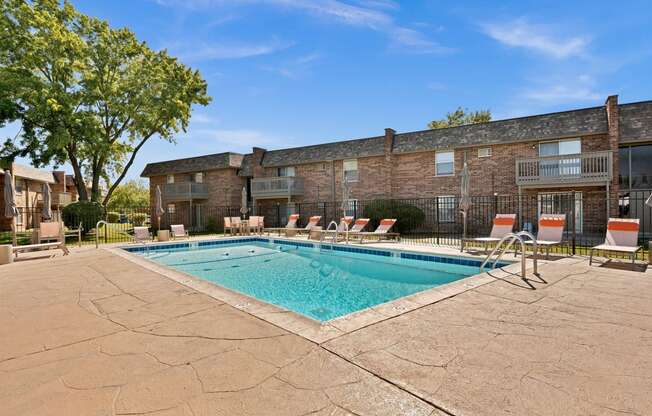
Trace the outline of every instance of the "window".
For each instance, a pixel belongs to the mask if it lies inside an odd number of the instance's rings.
[[[293,167],[279,167],[277,171],[277,175],[280,177],[294,177],[295,175],[295,168]]]
[[[581,174],[581,162],[580,158],[552,158],[539,161],[539,176],[548,177],[576,176]],[[570,139],[566,140],[539,143],[539,157],[562,156],[581,154],[581,139]]]
[[[24,180],[22,179],[16,179],[15,182],[15,191],[17,194],[21,194],[23,192],[24,184]]]
[[[174,175],[170,174],[168,175],[167,176],[167,183],[169,184],[173,184],[174,182]]]
[[[546,156],[553,156],[564,155],[581,154],[581,139],[570,139],[566,140],[547,142],[543,142],[539,144],[539,156],[543,157]]]
[[[202,172],[198,172],[193,174],[193,181],[196,183],[203,183],[203,174]]]
[[[344,182],[358,182],[358,164],[356,159],[351,160],[344,160],[343,162]]]
[[[175,204],[170,203],[170,204],[167,205],[167,208],[168,214],[173,214],[177,211],[176,210]]]
[[[455,196],[438,196],[436,202],[437,200],[437,205],[438,223],[446,223],[455,222],[458,209],[457,202]]]
[[[454,152],[451,151],[447,152],[436,152],[435,159],[435,176],[448,176],[454,174]]]
[[[15,218],[15,222],[16,226],[22,226],[23,224],[23,217],[21,208],[17,208],[18,212],[18,213]]]
[[[481,158],[486,157],[490,157],[492,154],[492,148],[490,147],[487,147],[483,148],[479,148],[478,151],[478,157]]]

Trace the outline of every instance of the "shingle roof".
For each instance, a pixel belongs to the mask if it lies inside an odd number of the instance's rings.
[[[267,167],[292,165],[297,164],[354,158],[374,156],[379,156],[384,154],[384,136],[343,141],[286,149],[267,151],[263,158],[262,164]]]
[[[165,161],[147,164],[141,174],[142,177],[149,177],[159,175],[178,173],[186,173],[227,168],[239,168],[242,162],[243,155],[236,153],[227,152],[223,153]]]
[[[253,155],[251,154],[247,154],[243,156],[242,162],[240,168],[238,172],[238,176],[247,177],[252,177],[253,175],[253,168],[252,161]]]
[[[19,178],[24,178],[32,180],[37,181],[53,184],[55,183],[55,179],[52,172],[36,168],[29,166],[17,164],[14,163],[12,167],[14,177]]]
[[[619,107],[620,140],[622,142],[627,143],[652,140],[652,101],[640,102],[621,105]]]
[[[449,128],[396,134],[394,144],[394,153],[406,153],[449,148],[547,139],[569,137],[582,135],[603,134],[607,132],[607,121],[604,107],[591,108],[488,122]]]

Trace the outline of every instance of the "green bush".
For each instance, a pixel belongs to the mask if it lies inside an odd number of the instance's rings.
[[[111,211],[106,213],[106,221],[110,223],[118,223],[120,219],[120,214],[119,212]]]
[[[65,226],[72,229],[76,229],[81,224],[83,230],[82,233],[85,234],[94,228],[97,222],[104,219],[104,209],[100,203],[87,201],[80,201],[65,206],[62,211],[62,216]]]
[[[146,221],[148,217],[149,216],[145,213],[133,213],[129,216],[131,223],[135,226],[143,226]]]
[[[425,214],[421,209],[413,205],[391,200],[377,200],[367,204],[363,208],[364,216],[370,218],[372,228],[377,227],[381,220],[385,218],[396,218],[397,222],[391,231],[402,233],[418,228],[425,220]]]
[[[220,226],[220,222],[214,217],[210,216],[212,217],[208,217],[206,225],[206,228],[209,233],[218,233],[222,231]]]

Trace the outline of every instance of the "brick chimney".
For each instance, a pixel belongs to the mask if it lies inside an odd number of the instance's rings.
[[[384,150],[385,162],[382,171],[378,172],[377,182],[384,191],[384,198],[392,198],[393,194],[392,190],[393,168],[393,151],[395,135],[396,131],[391,128],[385,128],[384,145]]]
[[[613,179],[611,189],[614,192],[618,192],[618,183],[619,165],[618,154],[620,137],[619,120],[619,116],[618,95],[610,95],[605,102],[605,107],[607,116],[608,130],[608,140],[609,148],[613,153]]]
[[[390,161],[392,154],[394,143],[395,132],[396,131],[391,128],[385,128],[385,129],[384,152],[386,160]]]
[[[55,179],[56,183],[51,185],[51,191],[56,192],[66,192],[66,175],[64,171],[52,171],[53,175]]]
[[[262,164],[263,157],[267,150],[263,148],[253,147],[252,166],[252,171],[253,177],[260,177],[264,176],[264,170]]]

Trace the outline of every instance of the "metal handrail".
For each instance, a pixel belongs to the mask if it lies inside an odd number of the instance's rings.
[[[104,224],[106,226],[105,231],[106,232],[108,232],[108,224],[106,221],[102,220],[101,220],[96,223],[95,231],[96,229],[95,236],[96,249],[99,248],[99,243],[98,239],[99,233],[99,226],[100,224]]]
[[[334,241],[331,242],[331,244],[336,243],[338,238],[338,223],[334,221],[331,221],[327,227],[327,228],[324,233],[323,232],[320,241],[323,243],[327,233],[329,232],[332,225],[335,225],[335,230],[334,228],[335,233],[334,237]]]
[[[524,237],[530,238],[533,242],[533,272],[536,276],[538,272],[537,267],[537,251],[538,249],[535,237],[530,233],[526,231],[521,231],[517,233],[510,233],[504,236],[495,247],[489,255],[488,254],[480,267],[480,272],[484,272],[484,268],[491,259],[501,248],[504,242],[508,241],[507,247],[503,248],[493,262],[491,269],[493,270],[504,254],[517,240],[521,247],[522,256],[521,257],[521,274],[524,279],[526,276],[526,269],[525,246]]]

